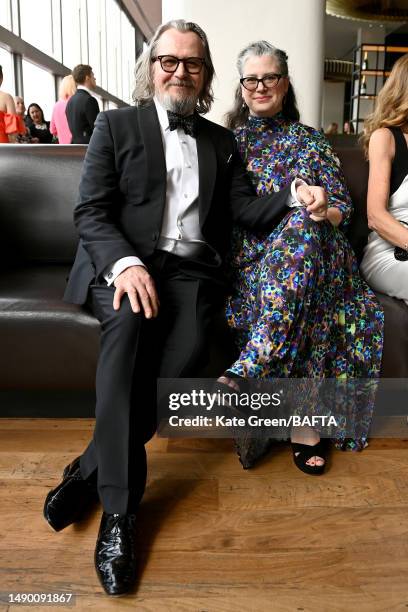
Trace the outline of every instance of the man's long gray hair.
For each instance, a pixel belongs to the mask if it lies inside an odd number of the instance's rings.
[[[156,57],[156,52],[159,39],[164,32],[170,29],[174,29],[180,32],[193,32],[199,36],[203,45],[205,63],[203,70],[205,71],[203,88],[199,96],[196,108],[197,112],[204,114],[210,110],[214,99],[212,87],[212,81],[215,73],[210,51],[207,37],[204,32],[196,23],[179,20],[173,20],[159,26],[149,43],[148,47],[137,60],[135,68],[135,87],[132,96],[134,101],[137,106],[145,104],[151,101],[154,95],[154,86],[152,72],[152,58]]]

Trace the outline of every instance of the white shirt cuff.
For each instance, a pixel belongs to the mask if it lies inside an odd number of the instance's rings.
[[[120,259],[111,266],[105,269],[103,275],[109,287],[112,284],[120,273],[124,271],[127,267],[138,265],[144,266],[143,262],[137,257],[133,256],[129,256]]]
[[[291,186],[291,192],[289,198],[288,196],[288,201],[287,206],[292,208],[293,207],[301,207],[305,205],[297,199],[296,189],[302,184],[307,185],[307,184],[303,179],[299,178],[296,178],[292,181]]]

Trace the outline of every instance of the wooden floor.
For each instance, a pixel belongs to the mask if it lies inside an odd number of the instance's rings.
[[[361,454],[334,452],[328,473],[321,477],[305,476],[292,464],[288,445],[280,443],[256,469],[244,472],[238,463],[229,440],[178,440],[154,439],[149,445],[149,484],[139,516],[141,567],[140,585],[134,595],[111,599],[103,594],[93,567],[93,553],[101,512],[59,533],[53,532],[42,517],[42,506],[47,491],[59,481],[62,468],[83,449],[90,437],[93,425],[91,420],[2,419],[0,423],[0,591],[48,592],[65,591],[77,595],[74,610],[131,610],[155,612],[303,611],[307,612],[359,610],[371,612],[401,610],[408,608],[408,440],[376,440]],[[54,606],[10,606],[0,603],[0,610],[64,610]]]

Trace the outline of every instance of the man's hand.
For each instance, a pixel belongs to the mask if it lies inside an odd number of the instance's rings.
[[[152,278],[144,266],[138,265],[126,268],[122,273],[118,275],[113,284],[117,288],[114,295],[113,306],[114,310],[119,310],[122,297],[126,292],[130,301],[133,313],[139,313],[142,307],[145,317],[149,319],[157,316],[159,307],[159,301],[154,282]]]
[[[296,190],[296,195],[299,202],[304,203],[306,207],[306,209],[310,214],[311,219],[317,222],[322,221],[327,219],[327,214],[328,202],[326,193],[322,187],[316,186],[310,186],[302,183]]]

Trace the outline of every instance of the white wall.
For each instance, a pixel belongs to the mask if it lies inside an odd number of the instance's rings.
[[[289,57],[289,69],[298,99],[302,122],[320,128],[323,73],[324,28],[325,0],[258,0],[251,2],[238,0],[162,0],[163,22],[173,19],[181,18],[198,23],[204,30],[208,37],[217,75],[214,86],[216,101],[208,118],[222,123],[223,114],[231,107],[235,87],[238,81],[238,75],[235,65],[238,52],[249,43],[264,38],[274,45],[285,50]]]
[[[341,82],[340,83],[334,82],[324,81],[323,92],[322,123],[322,127],[326,130],[329,124],[333,122],[338,123],[339,129],[339,133],[342,133],[343,129],[343,116],[344,104],[343,106],[345,91],[345,83]]]

